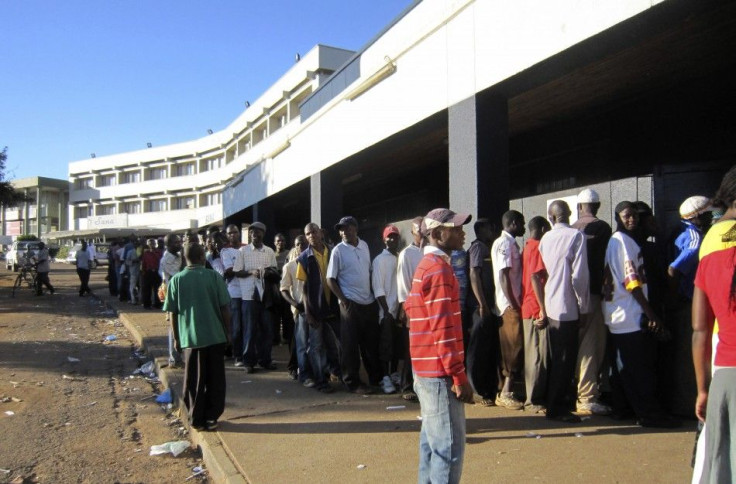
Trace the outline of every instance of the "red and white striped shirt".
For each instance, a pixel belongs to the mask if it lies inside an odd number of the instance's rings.
[[[459,293],[459,285],[449,261],[449,256],[432,245],[424,248],[425,254],[415,271],[411,291],[405,303],[405,310],[410,321],[410,353],[415,376],[428,378],[451,377],[455,385],[467,384],[467,378],[464,365],[464,351]]]

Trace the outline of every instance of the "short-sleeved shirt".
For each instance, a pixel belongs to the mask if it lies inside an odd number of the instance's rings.
[[[519,247],[511,234],[504,230],[499,238],[494,241],[491,250],[491,256],[493,268],[493,278],[495,286],[496,314],[501,315],[511,304],[504,293],[501,284],[501,274],[504,269],[509,268],[509,276],[511,284],[511,290],[516,301],[520,303],[522,290],[522,261]]]
[[[177,313],[177,321],[180,343],[182,348],[199,348],[226,343],[227,339],[221,316],[220,308],[229,304],[230,298],[224,281],[218,273],[203,266],[187,266],[184,270],[178,273],[171,278],[167,286],[167,293],[163,310]]]
[[[590,287],[590,294],[597,295],[601,295],[602,291],[604,266],[604,260],[608,242],[612,234],[612,230],[609,224],[591,215],[582,215],[572,226],[572,227],[583,232],[586,238]]]
[[[611,294],[604,297],[603,304],[604,319],[612,334],[621,334],[634,332],[641,329],[640,324],[643,310],[631,293],[635,288],[640,287],[645,297],[647,296],[647,286],[643,267],[644,263],[640,247],[632,237],[618,230],[612,236],[607,247],[604,272],[604,281],[610,274],[611,288]]]
[[[296,259],[287,262],[282,269],[282,275],[280,283],[280,290],[288,292],[296,302],[302,302],[303,295],[304,281],[300,280],[296,277],[297,269],[299,266]],[[296,307],[290,306],[294,317],[297,317],[299,313]]]
[[[400,303],[405,302],[410,292],[413,280],[413,276],[416,269],[423,256],[422,249],[412,243],[401,251],[398,256],[397,273],[397,287],[398,299]]]
[[[321,283],[326,300],[329,304],[332,293],[326,283],[326,274],[329,261],[329,250],[327,246],[325,246],[322,253],[320,253],[312,246],[312,252],[317,263],[320,273]],[[297,267],[295,277],[299,280],[305,282],[308,280],[308,276],[307,271],[303,268],[301,264],[297,264]]]
[[[364,305],[372,303],[374,299],[371,289],[371,279],[370,272],[371,262],[369,248],[365,241],[358,239],[358,245],[354,246],[343,241],[334,247],[331,254],[327,272],[327,278],[336,279],[341,290],[346,298],[359,304]]]
[[[736,227],[736,220],[724,220],[713,225],[707,232],[701,243],[699,254],[701,260],[707,255],[716,251],[723,250],[732,247],[736,247],[736,237],[726,237],[726,235]],[[717,317],[713,332],[718,334],[719,328]]]
[[[173,254],[167,250],[166,250],[161,260],[160,267],[161,274],[164,281],[167,282],[171,279],[170,278],[181,270],[182,258],[181,253]]]
[[[523,269],[522,273],[523,277],[522,317],[522,318],[527,319],[538,317],[541,309],[533,288],[531,276],[534,274],[545,271],[544,264],[539,249],[539,241],[535,239],[528,239],[525,246],[522,254],[523,262]],[[546,275],[542,282],[546,282]]]
[[[483,241],[477,239],[471,243],[471,245],[468,250],[469,266],[470,271],[479,268],[483,293],[487,304],[492,308],[494,305],[494,294],[493,271],[490,252],[490,247]],[[471,286],[467,300],[467,307],[472,309],[479,306],[479,305]]]
[[[239,255],[238,249],[233,247],[224,247],[220,253],[220,257],[224,270],[232,269]],[[235,298],[240,299],[241,297],[240,278],[236,277],[232,277],[227,283],[228,292],[231,298]]]
[[[395,319],[398,315],[398,301],[396,272],[397,268],[397,257],[385,248],[374,260],[372,266],[372,285],[374,296],[377,298],[381,296],[385,297],[389,312]],[[379,305],[379,319],[384,318],[383,307]]]
[[[48,249],[44,248],[39,250],[36,254],[35,259],[38,261],[37,272],[42,273],[46,273],[50,272],[50,258]]]
[[[675,247],[675,258],[669,266],[682,274],[678,289],[678,294],[692,300],[694,287],[694,280],[698,265],[700,247],[702,240],[702,233],[699,228],[687,221],[683,220],[684,230],[679,234],[674,243]]]
[[[242,270],[249,271],[256,269],[264,269],[270,267],[276,268],[277,264],[274,251],[270,247],[263,245],[259,248],[255,248],[254,244],[248,244],[239,249],[240,254],[234,264],[233,271],[238,272]],[[253,300],[256,290],[260,298],[264,293],[264,285],[263,280],[253,276],[249,276],[244,278],[240,278],[241,298],[244,300]]]
[[[705,292],[709,303],[719,324],[719,332],[718,343],[715,349],[715,365],[719,367],[736,367],[736,312],[731,304],[730,297],[733,273],[735,268],[736,246],[728,249],[713,252],[702,259],[696,273],[695,286]]]

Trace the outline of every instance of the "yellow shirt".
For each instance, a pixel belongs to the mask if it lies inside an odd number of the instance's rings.
[[[736,220],[726,220],[715,224],[710,228],[703,239],[699,252],[699,259],[701,260],[710,253],[730,248],[736,246],[736,237],[730,238],[733,240],[724,241],[724,235],[733,229],[736,224]],[[716,318],[714,326],[713,333],[718,333],[718,322]]]
[[[327,303],[330,303],[331,293],[326,283],[326,271],[329,260],[329,252],[326,246],[321,254],[316,249],[312,248],[312,250],[320,270],[320,274],[323,290]],[[307,281],[307,275],[301,264],[297,264],[296,278],[301,281]]]

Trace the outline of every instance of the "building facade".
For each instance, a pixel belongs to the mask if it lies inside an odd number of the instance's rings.
[[[49,233],[65,229],[68,223],[67,215],[69,204],[69,181],[42,177],[29,177],[11,181],[11,184],[15,190],[25,195],[30,200],[13,207],[6,207],[0,212],[2,231],[2,235],[9,236],[14,240],[21,235],[34,235],[40,238],[44,237]]]

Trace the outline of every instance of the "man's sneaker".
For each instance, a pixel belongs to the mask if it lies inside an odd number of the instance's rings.
[[[292,380],[297,380],[298,378],[298,371],[296,370],[289,370],[289,378]]]
[[[244,365],[244,363],[242,359],[238,358],[236,358],[234,364],[235,367],[243,367]]]
[[[382,382],[381,380],[380,385],[382,389],[385,394],[392,394],[396,392],[396,389],[394,385],[391,380],[391,377],[387,375],[383,377]]]
[[[255,370],[253,366],[246,366],[244,369],[245,373],[248,374],[254,373]]]
[[[575,411],[579,414],[588,415],[598,415],[603,416],[611,414],[612,410],[609,406],[596,402],[587,402],[583,403],[578,403]]]
[[[217,420],[207,420],[206,423],[206,430],[211,431],[213,431],[217,429],[218,428],[218,424]]]
[[[522,402],[514,398],[513,392],[502,392],[497,395],[495,402],[497,406],[501,406],[513,410],[521,410],[524,406]]]
[[[322,393],[329,394],[334,392],[334,389],[326,382],[321,385],[316,386],[316,389]]]
[[[528,405],[524,407],[524,411],[527,412],[534,414],[544,414],[546,413],[546,409],[543,405],[531,404],[533,405]]]
[[[310,378],[306,378],[303,383],[303,386],[307,388],[312,388],[316,386],[316,384],[314,380]]]

